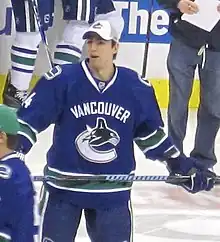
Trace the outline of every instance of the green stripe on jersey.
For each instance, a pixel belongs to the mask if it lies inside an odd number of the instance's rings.
[[[25,136],[32,144],[36,143],[37,139],[36,135],[27,125],[20,123],[20,129],[19,134]]]
[[[143,151],[148,148],[158,144],[164,137],[166,135],[164,131],[160,129],[161,130],[158,130],[155,134],[144,140],[138,139],[135,140],[135,142],[142,151]]]
[[[75,190],[73,189],[82,190],[90,190],[91,192],[94,190],[99,191],[108,192],[108,190],[115,190],[113,189],[121,190],[119,189],[125,190],[129,190],[131,187],[133,182],[129,181],[122,182],[118,181],[92,181],[72,180],[68,180],[72,177],[69,175],[64,175],[57,172],[53,171],[50,170],[46,167],[44,171],[44,176],[49,176],[48,179],[49,182],[56,186],[61,187],[64,189],[70,189]]]

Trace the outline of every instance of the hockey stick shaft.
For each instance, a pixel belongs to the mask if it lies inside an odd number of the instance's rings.
[[[189,180],[191,176],[146,176],[142,175],[138,176],[132,175],[122,175],[108,174],[110,175],[105,175],[77,176],[70,176],[60,177],[48,176],[42,177],[44,176],[33,176],[33,181],[51,181],[55,180],[64,181],[103,181],[122,182],[133,182],[131,181],[140,182],[147,182],[145,181],[151,182],[162,181],[174,184],[178,184],[183,183]]]
[[[151,25],[152,16],[154,5],[154,0],[147,0],[149,1],[149,5],[148,18],[147,29],[145,45],[143,60],[142,73],[142,78],[146,78],[147,67],[148,61],[149,45],[150,41],[150,37],[151,29],[150,31]]]
[[[36,0],[31,0],[32,5],[34,12],[34,13],[39,30],[41,37],[42,42],[45,48],[45,49],[47,56],[47,57],[49,61],[50,68],[52,68],[54,66],[53,61],[52,55],[49,48],[48,43],[47,37],[43,27],[38,6],[36,2]]]

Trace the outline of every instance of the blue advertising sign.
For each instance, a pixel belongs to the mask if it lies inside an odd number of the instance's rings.
[[[170,43],[170,35],[168,34],[169,16],[167,12],[159,6],[155,0],[114,0],[115,5],[117,9],[122,15],[125,21],[125,27],[122,35],[121,42],[129,42],[144,43],[146,40],[147,29],[149,17],[149,13],[151,9],[151,5],[153,2],[153,8],[150,31],[150,43]]]
[[[150,43],[170,43],[170,36],[168,32],[169,19],[169,15],[165,10],[158,6],[156,0],[114,0],[115,5],[117,10],[121,13],[125,21],[125,27],[122,35],[121,42],[126,42],[145,43],[146,39],[147,29],[149,17],[149,12],[151,8],[151,4],[153,1],[153,8],[150,31]],[[5,15],[2,19],[3,21],[0,25],[0,35],[11,35],[12,31],[12,16],[13,12],[11,7],[7,7],[5,10]]]

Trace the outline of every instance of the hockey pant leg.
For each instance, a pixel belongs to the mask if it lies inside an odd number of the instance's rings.
[[[63,200],[61,195],[58,193],[50,193],[45,189],[42,196],[41,195],[41,200],[40,204],[41,209],[40,213],[41,217],[38,235],[39,236],[38,241],[41,242],[45,241],[64,242],[74,242],[74,241],[80,221],[82,209],[72,204],[66,200]]]
[[[126,205],[119,207],[115,208],[101,209],[85,209],[86,226],[90,238],[92,242],[120,242],[124,241],[128,242],[132,242],[133,237],[132,222],[132,211],[130,201]]]

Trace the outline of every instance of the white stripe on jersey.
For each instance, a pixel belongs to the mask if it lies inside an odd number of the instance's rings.
[[[11,240],[11,236],[5,233],[1,232],[0,233],[0,238],[2,238],[6,239],[10,241]]]
[[[37,136],[38,133],[39,132],[30,125],[26,122],[18,118],[18,122],[29,127]],[[32,95],[31,94],[31,96],[32,96]]]
[[[77,13],[77,20],[81,20],[82,13],[83,9],[82,2],[84,0],[78,0],[78,4]]]
[[[38,241],[40,242],[42,241],[43,229],[44,218],[46,209],[48,204],[49,196],[49,192],[47,191],[45,191],[46,195],[45,193],[45,199],[42,210],[40,218],[40,223],[38,237]]]
[[[162,139],[161,139],[155,144],[146,148],[143,152],[145,153],[149,150],[155,149],[156,148],[162,144],[168,137],[168,134],[165,134]]]
[[[86,16],[85,21],[89,22],[87,21],[89,21],[90,13],[90,0],[87,0],[86,7]]]
[[[15,55],[19,57],[29,58],[32,59],[36,59],[37,55],[37,54],[38,53],[34,54],[25,53],[21,51],[17,51],[12,49],[11,52],[11,54]],[[37,49],[34,50],[37,51]]]
[[[26,32],[30,32],[31,28],[30,30],[30,17],[29,2],[28,1],[24,1],[25,11],[26,26]]]

